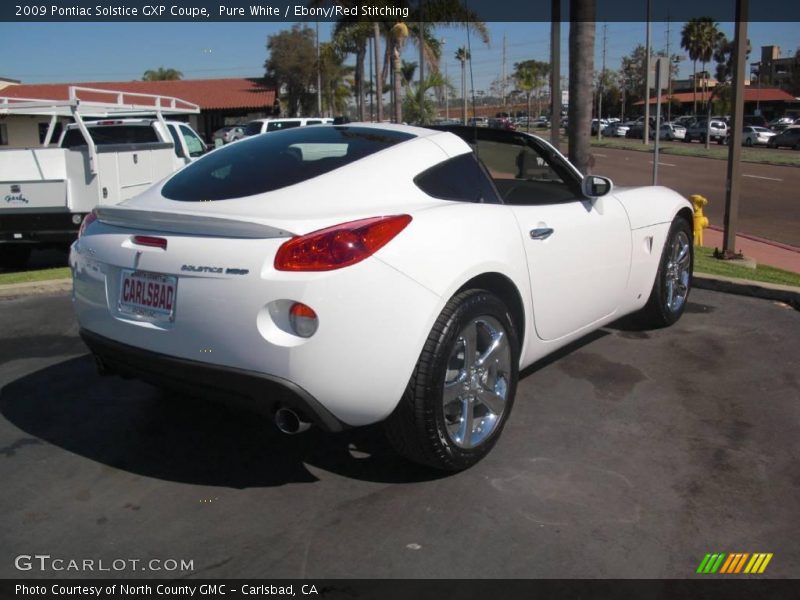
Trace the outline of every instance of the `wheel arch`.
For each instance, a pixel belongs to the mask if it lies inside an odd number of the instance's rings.
[[[483,289],[496,295],[505,305],[509,309],[521,351],[524,346],[526,329],[525,310],[523,300],[518,288],[510,278],[498,272],[487,272],[476,276],[465,282],[453,295],[454,296],[469,289]]]
[[[694,217],[692,209],[686,206],[679,209],[675,216],[683,218],[687,221],[692,229],[693,231],[693,217]]]

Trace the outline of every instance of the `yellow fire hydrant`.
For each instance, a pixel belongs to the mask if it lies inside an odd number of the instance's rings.
[[[694,208],[693,228],[694,246],[703,246],[703,229],[709,227],[709,220],[703,213],[703,207],[709,202],[706,198],[700,195],[697,194],[689,196],[692,203]]]

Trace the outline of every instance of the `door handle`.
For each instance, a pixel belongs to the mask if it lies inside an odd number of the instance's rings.
[[[551,236],[554,232],[554,229],[550,228],[538,228],[530,230],[530,237],[535,240],[544,240]]]

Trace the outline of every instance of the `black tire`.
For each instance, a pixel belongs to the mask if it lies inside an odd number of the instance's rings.
[[[684,217],[679,216],[673,221],[664,245],[655,280],[648,302],[638,314],[640,323],[645,327],[654,329],[670,326],[679,320],[685,309],[691,289],[691,282],[694,254],[692,226]],[[669,293],[670,265],[676,240],[686,240],[688,244],[688,276],[681,282],[686,287],[682,302],[677,306],[669,306]]]
[[[745,146],[750,147],[753,145],[752,139],[750,138],[746,138],[744,144]]]
[[[7,270],[19,270],[25,267],[31,255],[31,247],[27,245],[15,244],[4,244],[0,246],[0,268]]]
[[[432,328],[404,394],[395,410],[385,423],[386,437],[398,453],[415,462],[445,471],[459,471],[472,466],[488,454],[501,434],[512,408],[518,379],[519,341],[508,309],[496,296],[486,290],[468,290],[454,296],[447,304]],[[476,324],[475,358],[481,356],[481,351],[491,338],[488,333],[501,330],[506,344],[496,355],[495,389],[505,390],[505,400],[497,417],[481,401],[464,400],[470,396],[466,375],[468,364],[478,364],[467,360],[466,345],[461,335]],[[452,408],[465,405],[477,423],[471,430],[468,444],[461,444],[450,428],[466,426]],[[459,394],[445,409],[445,385],[449,373],[457,373],[458,387],[452,389]],[[470,379],[480,385],[490,382],[479,373]],[[472,438],[476,436],[486,435],[472,446]],[[480,331],[481,324],[486,326],[484,336]],[[487,373],[492,369],[487,363]]]

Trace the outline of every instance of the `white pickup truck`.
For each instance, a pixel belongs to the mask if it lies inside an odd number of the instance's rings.
[[[187,123],[165,120],[164,115],[188,114],[200,112],[196,105],[171,97],[116,92],[73,87],[68,101],[52,101],[0,98],[0,114],[50,115],[51,122],[42,147],[0,150],[0,268],[19,268],[25,265],[33,247],[69,244],[73,241],[84,216],[99,204],[115,204],[132,197],[206,152],[207,148],[198,134]],[[66,126],[56,146],[50,144],[59,116],[70,115],[75,122]],[[97,101],[103,94],[112,95],[109,101]],[[81,100],[81,94],[96,100]]]

